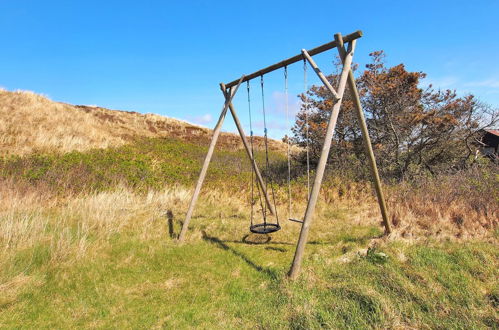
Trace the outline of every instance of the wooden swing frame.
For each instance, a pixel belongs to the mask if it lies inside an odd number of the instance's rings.
[[[300,54],[272,65],[248,75],[243,75],[240,79],[232,81],[227,84],[221,83],[220,87],[224,95],[225,101],[221,114],[213,131],[213,135],[181,230],[178,240],[183,242],[203,183],[228,109],[231,113],[247,154],[257,178],[257,183],[261,189],[268,207],[271,214],[275,214],[276,212],[267,191],[262,177],[257,165],[243,129],[235,110],[232,101],[241,83],[248,81],[302,60],[306,60],[313,69],[328,90],[332,93],[335,102],[328,124],[320,158],[316,168],[315,177],[305,213],[293,261],[287,276],[294,280],[299,274],[310,227],[318,198],[338,116],[341,106],[343,96],[347,83],[349,88],[362,134],[365,149],[376,192],[386,234],[390,234],[392,230],[389,222],[387,208],[375,159],[365,119],[351,66],[356,42],[363,34],[360,30],[342,37],[340,33],[334,35],[335,40],[312,49],[308,51],[303,49]],[[333,48],[337,49],[343,64],[337,91],[335,90],[311,57]]]

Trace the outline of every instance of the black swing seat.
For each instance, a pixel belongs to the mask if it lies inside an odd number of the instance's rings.
[[[250,230],[252,233],[259,234],[267,234],[279,231],[282,227],[277,223],[258,223],[260,224],[255,224],[250,226]]]
[[[299,223],[303,223],[303,220],[296,219],[292,218],[288,218],[289,221],[298,222]]]

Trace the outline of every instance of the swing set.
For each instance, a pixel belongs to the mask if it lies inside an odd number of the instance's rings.
[[[267,221],[267,206],[262,201],[262,194],[257,183],[256,184],[258,195],[258,200],[260,203],[260,211],[264,222],[254,224],[254,206],[255,202],[254,191],[255,182],[254,175],[254,171],[252,171],[251,182],[251,194],[250,203],[251,207],[250,218],[250,232],[257,234],[267,234],[275,232],[281,229],[279,222],[279,218],[276,210],[275,216],[276,220],[274,223]],[[291,145],[288,137],[287,140],[287,176],[288,198],[288,220],[300,223],[303,221],[291,217],[292,211],[291,171]],[[265,102],[264,85],[263,74],[260,79],[262,108],[264,131],[265,161],[265,169],[268,173],[269,164],[268,149],[268,143]],[[310,169],[309,146],[309,137],[308,106],[305,97],[305,125],[304,123],[306,146],[307,182],[307,199],[308,201],[310,190]],[[288,67],[287,64],[284,68],[285,113],[286,111],[286,127],[289,127],[289,110],[288,75]],[[247,84],[247,99],[249,120],[250,132],[250,145],[252,154],[254,154],[253,141],[252,117],[250,91],[250,82],[248,79]],[[303,60],[304,95],[307,91],[307,69],[306,60]],[[275,195],[270,175],[269,180],[265,180],[265,187],[268,191],[268,183],[270,183],[273,205],[275,209],[276,204],[275,201]]]
[[[326,131],[320,157],[316,167],[314,181],[310,186],[310,174],[308,118],[308,105],[305,97],[305,129],[307,172],[307,207],[302,220],[291,217],[292,196],[291,189],[291,147],[288,137],[287,146],[287,152],[288,214],[288,219],[302,224],[293,261],[288,276],[293,279],[297,277],[300,271],[304,251],[309,231],[320,190],[336,124],[346,86],[348,84],[363,138],[364,145],[372,175],[385,230],[385,234],[391,233],[391,227],[388,218],[387,210],[375,159],[357,89],[351,68],[356,42],[362,35],[361,30],[342,37],[340,33],[334,35],[335,40],[307,51],[302,49],[301,54],[294,56],[248,75],[244,75],[228,84],[221,83],[220,87],[224,96],[225,100],[219,119],[213,131],[213,136],[198,179],[179,237],[179,241],[183,242],[210,162],[228,109],[231,113],[247,154],[252,166],[251,185],[251,195],[250,232],[257,234],[266,234],[278,232],[281,228],[277,211],[271,174],[264,181],[254,157],[252,114],[250,92],[250,80],[260,77],[263,122],[264,126],[265,168],[268,173],[269,163],[268,142],[264,87],[264,75],[279,69],[284,69],[284,79],[286,118],[287,127],[289,127],[288,79],[288,66],[303,60],[303,70],[304,90],[307,91],[307,62],[317,75],[327,89],[332,95],[334,103]],[[325,52],[336,47],[343,64],[337,88],[333,87],[314,61],[312,56]],[[247,139],[232,102],[242,82],[247,82],[247,94],[248,112],[250,120],[250,140]],[[254,222],[255,188],[256,187],[262,220],[258,222]],[[275,220],[269,220],[269,215],[275,216]]]

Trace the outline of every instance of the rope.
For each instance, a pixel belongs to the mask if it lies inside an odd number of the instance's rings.
[[[252,115],[251,108],[250,87],[250,83],[251,82],[247,81],[247,93],[248,111],[249,115],[250,135],[250,141],[251,153],[254,160],[254,148],[253,139],[254,133],[252,127]],[[253,227],[254,213],[254,193],[255,175],[252,167],[251,174],[251,202],[250,200],[251,208],[250,223]],[[263,203],[261,193],[258,184],[256,184],[261,208],[263,214]],[[253,167],[253,164],[250,165]]]
[[[265,145],[266,161],[266,165],[265,169],[268,174],[268,162],[267,141],[267,134],[266,117],[265,104],[264,87],[264,83],[263,74],[261,77],[261,91],[262,103],[262,107],[264,126],[264,139]],[[264,224],[267,224],[266,223],[267,206],[265,202],[265,207],[263,211],[263,216]],[[265,189],[268,194],[268,181],[266,178],[265,183]]]
[[[251,110],[250,89],[250,84],[248,79],[247,84],[247,93],[248,111],[249,115],[250,135],[250,144],[252,151],[252,155],[253,153],[253,140],[252,119]],[[254,172],[255,171],[251,170],[251,198],[250,202],[251,206],[250,220],[251,226],[253,225],[254,213]]]
[[[286,119],[286,128],[288,129],[287,144],[287,157],[288,175],[288,179],[287,177],[288,183],[288,218],[291,218],[292,197],[291,186],[291,162],[290,139],[289,134],[290,134],[289,111],[288,88],[288,73],[287,66],[284,67],[285,89],[285,95],[286,101],[285,99]]]
[[[309,145],[309,131],[308,112],[308,108],[307,87],[308,89],[307,82],[307,66],[305,58],[303,61],[304,75],[304,95],[305,101],[304,99],[305,111],[305,116],[306,138],[306,151],[307,173],[307,201],[309,200],[310,194],[310,168]]]
[[[264,80],[262,74],[261,79],[261,87],[262,103],[262,107],[264,126],[264,132],[265,152],[266,162],[265,169],[268,176],[269,174],[269,180],[265,180],[265,189],[268,194],[268,181],[271,180],[270,184],[274,206],[276,219],[276,222],[279,226],[279,220],[277,212],[275,197],[274,186],[273,188],[271,176],[269,172],[268,139],[268,133],[266,121],[265,99],[264,90]],[[264,227],[267,223],[266,218],[266,203],[265,205],[264,222]]]

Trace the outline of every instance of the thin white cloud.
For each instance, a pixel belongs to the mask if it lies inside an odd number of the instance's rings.
[[[196,124],[203,125],[205,125],[212,122],[213,118],[211,114],[208,113],[203,115],[197,116],[189,116],[188,119],[189,120]]]
[[[272,93],[270,106],[267,109],[268,112],[278,115],[286,115],[286,95],[284,92],[276,91],[272,92]],[[299,112],[301,102],[300,102],[299,98],[294,95],[289,94],[288,99],[288,109],[290,118],[295,116]]]
[[[459,79],[457,77],[453,76],[445,76],[441,77],[437,77],[439,78],[433,77],[428,77],[424,80],[427,84],[431,84],[434,88],[440,88],[442,89],[454,87],[459,83]]]
[[[480,80],[467,79],[464,77],[459,77],[451,75],[435,78],[432,76],[428,77],[423,81],[427,84],[432,84],[433,88],[438,89],[452,89],[457,91],[459,95],[473,94],[479,99],[491,104],[498,104],[499,100],[496,95],[499,95],[499,78],[490,77]]]
[[[499,79],[495,78],[491,78],[489,79],[478,81],[472,81],[468,83],[464,84],[464,86],[473,87],[483,87],[495,89],[499,88]]]
[[[286,93],[279,91],[273,91],[269,101],[266,105],[268,136],[275,139],[280,139],[285,135],[290,135],[290,129],[296,121],[296,116],[300,109],[301,103],[300,99],[294,93],[289,93],[288,100],[289,123],[286,122]],[[263,136],[264,132],[263,133],[264,123],[260,116],[259,120],[253,120],[253,130],[255,135]],[[245,125],[247,130],[249,136],[249,125]]]

